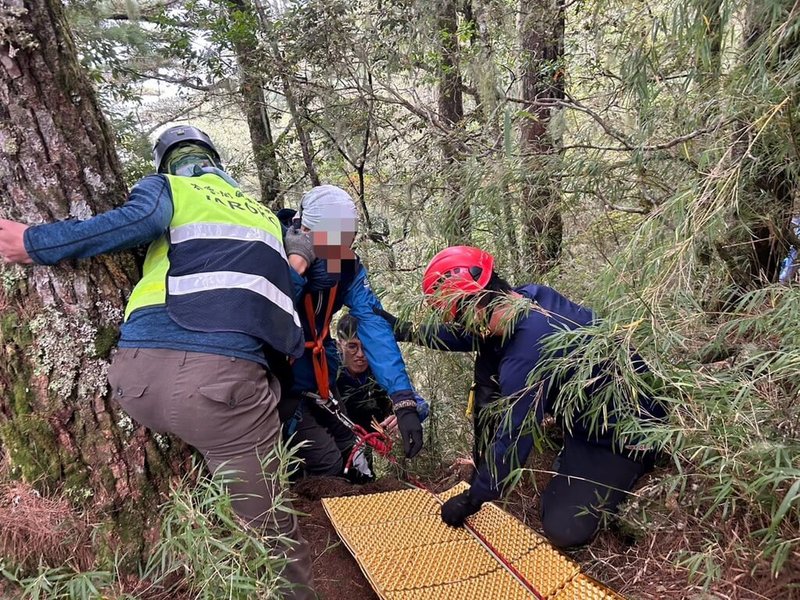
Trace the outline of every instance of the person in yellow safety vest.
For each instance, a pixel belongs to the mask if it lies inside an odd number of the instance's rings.
[[[281,436],[278,407],[280,388],[270,369],[270,358],[299,357],[303,352],[303,333],[294,307],[292,283],[279,222],[270,210],[245,194],[223,169],[218,152],[206,133],[188,125],[167,128],[154,143],[155,174],[144,177],[134,186],[123,206],[83,221],[69,220],[30,227],[13,221],[0,220],[0,254],[6,263],[53,265],[67,259],[88,257],[149,243],[142,276],[129,298],[118,347],[108,375],[115,400],[138,422],[154,431],[172,433],[200,451],[212,473],[221,467],[238,473],[229,484],[234,510],[253,528],[265,528],[269,535],[292,541],[278,548],[289,560],[282,574],[291,585],[283,597],[299,600],[314,598],[308,545],[299,535],[295,514],[286,510],[272,510],[275,483],[267,474],[276,465],[261,465]]]

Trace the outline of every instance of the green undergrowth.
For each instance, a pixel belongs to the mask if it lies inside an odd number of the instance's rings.
[[[147,559],[131,572],[130,562],[125,555],[98,556],[94,569],[80,570],[68,564],[53,568],[42,566],[32,572],[13,564],[7,559],[0,560],[0,575],[13,597],[37,600],[96,600],[112,598],[119,600],[145,600],[175,598],[205,600],[224,598],[244,600],[253,598],[276,599],[283,597],[290,585],[280,575],[287,561],[282,550],[291,541],[264,528],[259,530],[243,526],[233,509],[233,499],[225,486],[236,474],[221,468],[213,477],[202,476],[204,465],[196,464],[188,475],[173,487],[168,500],[161,506],[159,539],[151,549]],[[279,469],[264,473],[273,486],[285,490],[292,470],[298,463],[293,451],[281,445],[263,459],[263,464],[279,464]],[[289,511],[285,492],[279,492],[274,499],[273,507],[265,519],[265,523],[281,512]]]

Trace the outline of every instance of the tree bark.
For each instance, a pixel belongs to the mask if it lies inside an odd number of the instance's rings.
[[[718,81],[721,70],[721,54],[723,30],[722,16],[723,0],[702,0],[698,6],[698,12],[696,23],[704,28],[702,42],[699,46],[695,63],[698,70],[698,76],[702,88],[715,87]]]
[[[521,124],[521,146],[528,176],[522,195],[522,242],[534,274],[541,274],[552,268],[560,256],[563,226],[559,204],[560,199],[558,190],[547,175],[554,170],[560,140],[553,140],[548,131],[553,115],[550,100],[564,98],[563,50],[564,36],[564,8],[560,0],[548,0],[536,3],[519,0],[519,33],[522,52],[522,71],[521,78],[523,105],[527,114]]]
[[[448,126],[448,132],[442,140],[442,151],[446,168],[445,177],[447,189],[450,223],[445,226],[446,235],[450,244],[467,242],[470,234],[470,208],[460,192],[460,179],[457,169],[462,158],[456,138],[457,126],[464,117],[462,90],[462,81],[459,64],[458,26],[456,0],[441,0],[437,5],[437,31],[440,42],[441,61],[439,70],[438,99],[438,112],[442,123]]]
[[[143,535],[161,492],[168,486],[168,475],[177,472],[181,449],[161,439],[160,444],[141,427],[137,427],[109,399],[106,374],[125,300],[136,276],[132,259],[125,253],[57,267],[2,267],[0,338],[0,449],[12,477],[34,483],[42,492],[63,492],[78,505],[103,511],[114,520],[113,536],[135,551],[143,548]],[[30,224],[74,217],[86,218],[124,202],[126,192],[110,129],[99,110],[93,89],[79,66],[59,0],[7,0],[0,8],[0,195],[0,215]]]
[[[234,37],[233,44],[239,66],[240,78],[240,91],[243,103],[243,107],[248,123],[252,147],[260,185],[262,201],[275,211],[283,207],[283,202],[279,195],[279,167],[273,139],[268,107],[264,94],[263,78],[258,59],[259,44],[254,27],[249,29],[245,37],[238,35]],[[241,19],[256,19],[252,5],[246,0],[230,0],[228,7],[230,19],[234,23]]]

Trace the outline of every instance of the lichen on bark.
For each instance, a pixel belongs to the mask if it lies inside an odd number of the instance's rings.
[[[29,324],[34,340],[31,349],[35,367],[34,374],[47,376],[49,383],[48,388],[55,396],[70,397],[77,391],[79,396],[92,396],[105,391],[108,362],[103,359],[87,359],[86,356],[96,356],[96,345],[98,328],[86,314],[66,314],[51,308],[44,308]]]

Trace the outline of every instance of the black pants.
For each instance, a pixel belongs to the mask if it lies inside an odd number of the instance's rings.
[[[298,451],[298,456],[303,459],[303,470],[306,475],[324,475],[337,476],[342,474],[346,458],[355,443],[355,438],[352,432],[334,416],[326,410],[316,405],[315,401],[304,398],[300,400],[302,408],[300,421],[297,425],[294,439],[296,443],[307,442]]]
[[[565,445],[561,453],[557,473],[543,491],[541,499],[541,515],[544,532],[553,545],[560,548],[583,545],[589,541],[598,530],[603,512],[615,512],[619,504],[630,496],[629,492],[641,476],[650,469],[648,461],[636,461],[602,447],[593,445],[586,441],[566,436]]]

